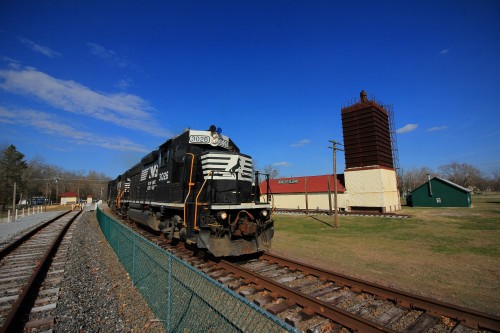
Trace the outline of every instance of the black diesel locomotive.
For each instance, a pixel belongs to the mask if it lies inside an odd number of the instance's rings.
[[[263,196],[260,192],[258,172],[254,173],[251,156],[241,154],[237,146],[212,125],[208,131],[188,130],[178,136],[168,140],[157,149],[145,156],[140,162],[108,184],[108,203],[114,210],[136,222],[163,233],[170,239],[183,241],[189,244],[195,244],[201,253],[208,251],[217,257],[224,256],[235,256],[261,252],[269,246],[274,234],[274,222],[271,216],[272,212],[267,193]],[[265,197],[263,203],[260,198]]]

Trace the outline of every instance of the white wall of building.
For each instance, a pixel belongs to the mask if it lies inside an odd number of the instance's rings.
[[[277,208],[286,209],[299,209],[306,210],[306,196],[304,192],[299,194],[273,194],[273,206]],[[329,197],[328,193],[307,193],[307,205],[309,210],[330,210]],[[346,198],[344,193],[337,193],[337,205],[340,210],[344,210],[346,206]],[[331,196],[331,204],[333,210],[334,202],[334,195],[332,191]]]
[[[77,197],[61,197],[61,205],[71,204],[75,204],[77,199]]]
[[[379,168],[372,168],[368,169],[355,169],[345,170],[344,174],[345,180],[345,185],[348,195],[347,207],[349,211],[353,207],[376,207],[381,208],[382,212],[393,212],[401,209],[400,197],[397,185],[396,174],[394,170]]]

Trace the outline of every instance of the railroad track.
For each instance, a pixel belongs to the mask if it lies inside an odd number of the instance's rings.
[[[276,256],[266,254],[257,259],[234,263],[223,260],[206,271],[218,280],[246,297],[250,297],[257,304],[283,319],[292,325],[306,332],[320,332],[346,328],[351,331],[366,332],[455,332],[500,331],[500,318],[482,313],[439,302],[426,298],[330,272]]]
[[[268,254],[255,258],[234,261],[201,259],[181,244],[173,246],[160,235],[154,235],[139,227],[132,225],[137,232],[183,260],[189,263],[232,290],[287,322],[301,331],[310,333],[329,332],[446,332],[458,333],[481,332],[500,332],[500,318],[495,316],[459,307],[391,288],[371,283],[304,264],[281,257]]]
[[[343,211],[338,213],[339,216],[358,216],[375,217],[398,218],[410,218],[411,216],[406,214],[386,213],[382,213],[373,211],[369,211],[363,212],[362,211],[356,212],[347,212]],[[333,215],[327,210],[321,210],[317,209],[315,210],[311,209],[307,210],[303,209],[290,209],[278,208],[280,209],[275,209],[275,213],[279,214],[288,215]]]
[[[59,286],[64,276],[65,253],[68,247],[75,220],[82,211],[72,211],[59,215],[27,233],[0,251],[0,333],[9,332],[29,332],[42,329],[47,330],[53,327],[55,319],[52,314],[57,304],[59,292]]]

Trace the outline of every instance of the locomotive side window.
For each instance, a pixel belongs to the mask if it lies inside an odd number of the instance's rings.
[[[180,144],[176,147],[176,149],[172,159],[172,182],[174,183],[178,183],[182,181],[183,168],[184,164],[184,160],[186,153],[186,148],[184,145]]]
[[[161,166],[163,166],[168,165],[170,157],[170,149],[165,149],[167,150],[163,150],[161,154],[160,165]]]

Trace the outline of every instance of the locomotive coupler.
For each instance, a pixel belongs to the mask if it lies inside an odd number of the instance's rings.
[[[233,233],[237,236],[246,235],[252,235],[256,234],[257,230],[257,224],[254,222],[250,221],[245,217],[241,219],[240,219],[237,230]]]

